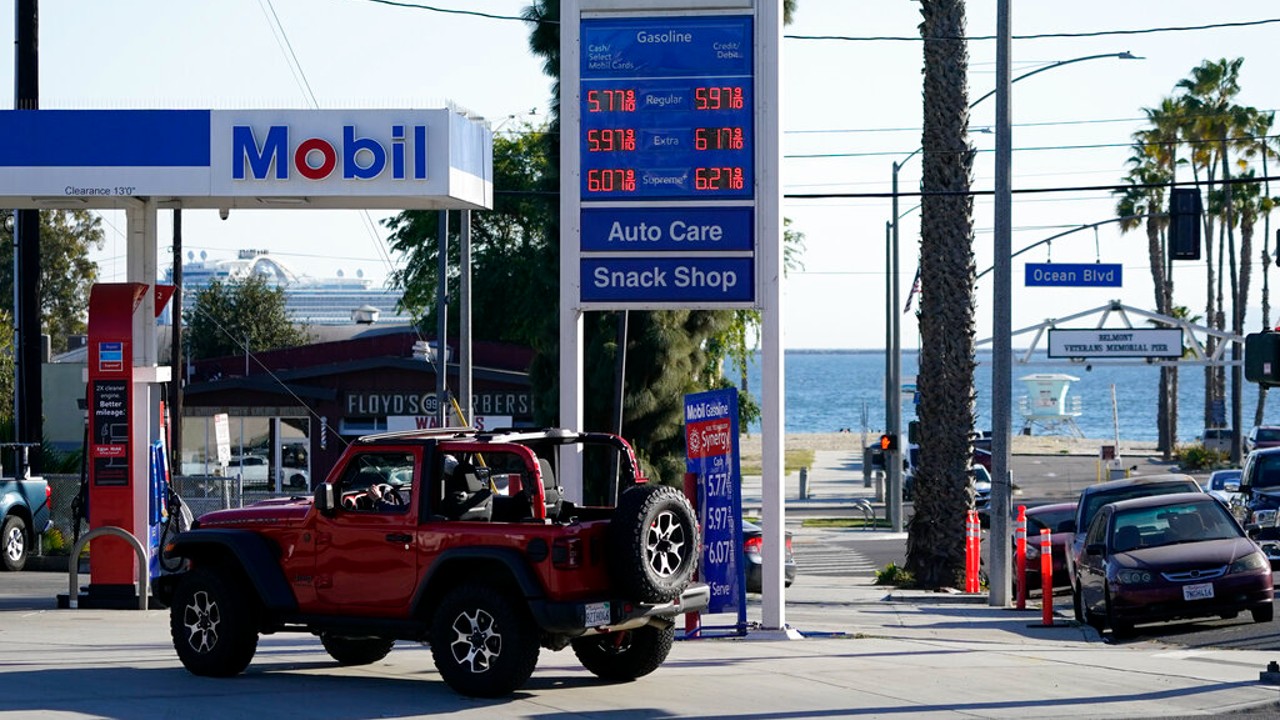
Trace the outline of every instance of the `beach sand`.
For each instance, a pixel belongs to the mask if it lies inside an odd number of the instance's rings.
[[[1012,439],[1012,453],[1020,455],[1079,455],[1098,456],[1103,445],[1116,445],[1115,439],[1080,439],[1063,436],[1035,436],[1015,435]],[[828,451],[858,451],[862,444],[876,442],[878,435],[854,433],[799,433],[786,435],[785,446],[789,449],[806,449]],[[1157,454],[1156,443],[1120,439],[1119,448],[1121,456],[1145,456]],[[760,457],[762,436],[758,433],[741,436],[740,446],[743,457]]]

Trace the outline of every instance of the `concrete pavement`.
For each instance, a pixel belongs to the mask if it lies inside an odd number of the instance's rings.
[[[1059,616],[1052,628],[1038,627],[1041,612],[989,607],[984,596],[893,591],[856,578],[805,575],[802,567],[796,584],[787,591],[786,619],[805,639],[761,640],[777,634],[751,631],[746,638],[680,641],[659,671],[634,683],[612,685],[600,682],[584,670],[570,651],[544,652],[528,687],[506,700],[474,700],[457,696],[438,678],[426,648],[402,642],[384,661],[358,668],[337,667],[310,635],[265,636],[246,675],[230,679],[197,678],[184,671],[171,648],[166,611],[54,610],[53,594],[65,589],[66,575],[26,572],[0,580],[0,718],[259,718],[304,716],[312,720],[343,720],[378,717],[417,718],[449,713],[451,717],[710,718],[786,719],[859,717],[994,718],[1162,717],[1253,713],[1275,717],[1280,691],[1258,680],[1272,654],[1253,651],[1172,648],[1150,639],[1113,644]],[[845,458],[820,453],[810,477],[811,503],[850,504],[866,492],[859,477],[850,482]],[[792,526],[799,542],[823,542],[861,531],[814,530]],[[760,597],[750,596],[747,619],[760,622]],[[758,498],[759,481],[744,486],[744,499]]]

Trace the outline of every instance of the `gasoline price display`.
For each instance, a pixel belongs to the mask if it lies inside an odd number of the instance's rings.
[[[583,20],[581,37],[580,124],[581,200],[706,199],[751,199],[754,192],[753,94],[752,19],[747,16],[705,16],[682,18],[628,18]]]

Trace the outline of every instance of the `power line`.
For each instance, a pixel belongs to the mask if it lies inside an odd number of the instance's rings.
[[[1032,146],[1013,148],[1015,152],[1097,149],[1124,147],[1132,148],[1141,147],[1145,148],[1152,147],[1177,145],[1216,144],[1222,142],[1222,139],[1210,138],[1208,139],[1183,139],[1174,141],[1110,143],[1072,145]],[[849,153],[829,153],[793,154],[783,155],[784,159],[818,159],[829,158],[886,156],[905,155],[907,151],[897,150],[893,151],[873,151]],[[1236,144],[1244,140],[1269,140],[1280,137],[1280,135],[1250,135],[1228,138],[1229,143]],[[973,148],[962,152],[983,153],[992,153],[993,149]],[[937,154],[947,154],[942,151]]]
[[[1159,183],[1132,183],[1108,185],[1033,188],[1013,189],[1012,194],[1041,194],[1067,192],[1109,191],[1114,192],[1136,189],[1150,189],[1180,187],[1220,186],[1225,184],[1241,185],[1274,181],[1280,181],[1280,176],[1233,178],[1228,181],[1216,180],[1212,183],[1206,180]],[[877,192],[875,193],[792,193],[783,195],[784,199],[799,200],[855,198],[891,198],[896,195],[891,192]],[[989,196],[994,194],[994,190],[971,190],[962,191],[932,191],[898,192],[897,197],[967,197]]]
[[[1140,35],[1170,32],[1182,32],[1232,28],[1251,27],[1280,23],[1280,18],[1270,18],[1258,20],[1229,22],[1182,26],[1162,26],[1146,28],[1124,29],[1078,32],[1040,33],[1011,36],[1016,40],[1067,38],[1088,38],[1110,36]],[[926,38],[918,36],[854,36],[832,35],[798,35],[786,34],[784,38],[796,40],[819,41],[875,42],[882,41],[921,42],[926,40],[957,41],[982,41],[999,39],[996,35],[973,36],[937,36]]]

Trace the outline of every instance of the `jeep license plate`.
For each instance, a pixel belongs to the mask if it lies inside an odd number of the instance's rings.
[[[1213,583],[1202,583],[1198,584],[1184,585],[1183,590],[1184,600],[1191,601],[1205,599],[1212,599],[1214,596],[1214,590]]]
[[[610,603],[606,602],[590,603],[585,605],[585,616],[584,625],[587,627],[597,627],[610,625],[612,621],[610,609]]]

